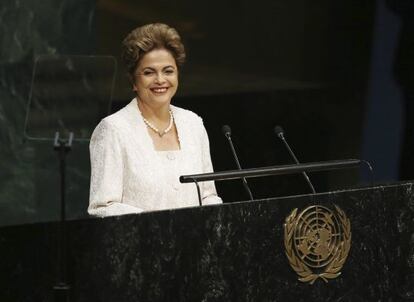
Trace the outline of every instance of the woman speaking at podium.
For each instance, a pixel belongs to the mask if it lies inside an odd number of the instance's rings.
[[[193,112],[171,105],[171,100],[177,91],[179,68],[185,59],[185,51],[179,35],[175,29],[163,24],[157,23],[143,26],[135,29],[123,40],[122,58],[126,66],[136,96],[127,106],[102,120],[95,129],[90,142],[91,172],[90,198],[88,213],[97,216],[109,216],[199,205],[197,190],[195,184],[182,184],[178,181],[180,175],[212,172],[208,137],[201,118]],[[214,182],[200,183],[202,204],[213,204],[223,202],[217,195]]]

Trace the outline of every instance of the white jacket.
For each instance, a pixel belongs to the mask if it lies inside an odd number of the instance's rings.
[[[201,118],[192,112],[175,106],[171,106],[179,138],[180,150],[176,151],[155,151],[152,140],[138,108],[135,98],[129,104],[119,111],[103,119],[93,132],[90,144],[91,172],[90,198],[88,211],[90,215],[103,216],[119,215],[140,212],[194,206],[199,205],[197,190],[195,184],[181,184],[178,177],[182,175],[204,173],[213,171],[211,162],[208,137]],[[200,183],[201,195],[203,204],[213,204],[223,202],[217,195],[214,182]]]

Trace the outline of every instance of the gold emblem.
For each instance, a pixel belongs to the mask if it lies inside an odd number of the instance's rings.
[[[343,211],[339,207],[335,205],[335,212],[324,206],[316,205],[318,206],[310,206],[297,215],[299,209],[294,209],[286,219],[284,226],[284,236],[285,252],[291,266],[299,276],[300,281],[313,283],[319,278],[323,279],[326,283],[330,279],[338,277],[348,255],[351,244],[351,229],[350,222]]]

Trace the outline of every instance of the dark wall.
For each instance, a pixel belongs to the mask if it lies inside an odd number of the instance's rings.
[[[305,0],[285,1],[287,0],[265,1],[257,5],[247,1],[211,1],[195,5],[190,1],[183,0],[174,2],[156,1],[149,5],[135,1],[122,0],[118,6],[109,1],[98,1],[96,18],[98,26],[97,53],[119,56],[121,41],[126,34],[137,26],[152,22],[165,22],[177,28],[185,42],[188,58],[187,63],[182,70],[182,87],[178,95],[206,95],[243,92],[276,90],[294,86],[300,88],[317,83],[335,83],[348,86],[365,85],[369,68],[375,7],[375,1],[319,1],[315,4]],[[128,83],[121,72],[115,98],[125,99],[129,90]]]

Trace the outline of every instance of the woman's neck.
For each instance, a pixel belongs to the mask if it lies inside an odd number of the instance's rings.
[[[151,120],[155,122],[168,123],[170,119],[170,114],[169,112],[170,108],[169,104],[164,104],[160,106],[151,106],[149,105],[137,98],[137,102],[139,110],[140,110],[142,115],[148,120]]]

